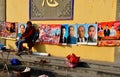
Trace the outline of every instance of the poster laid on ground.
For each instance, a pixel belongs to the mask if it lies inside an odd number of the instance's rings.
[[[118,21],[114,21],[116,22],[103,22],[98,24],[98,46],[116,46],[120,45],[120,39],[119,41],[120,37],[120,22]],[[101,28],[101,29],[100,30],[100,28]]]
[[[1,35],[2,37],[11,38],[16,38],[17,34],[17,22],[5,22],[2,26]]]
[[[62,24],[61,27],[60,40],[59,41],[60,45],[67,45],[67,41],[68,33],[68,24]]]
[[[87,24],[78,24],[77,33],[77,44],[87,44],[87,31],[88,27]]]
[[[39,39],[40,43],[47,44],[59,44],[60,34],[61,29],[61,25],[59,24],[40,24],[39,27]]]

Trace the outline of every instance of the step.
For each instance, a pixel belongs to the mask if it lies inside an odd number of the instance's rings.
[[[58,66],[52,65],[42,65],[40,64],[36,65],[35,63],[33,66],[31,62],[30,65],[31,63],[30,67],[32,68],[32,75],[36,76],[34,75],[40,75],[45,74],[51,76],[49,77],[53,77],[53,76],[50,75],[54,75],[54,77],[115,77],[120,77],[120,72],[108,71],[110,70],[107,71],[98,69],[90,68],[83,68],[81,67],[71,68],[59,66],[57,65]],[[8,66],[11,71],[15,68],[22,67],[26,67],[24,65],[18,66],[14,66],[8,65]],[[0,67],[1,69],[3,68],[1,67]],[[0,66],[2,66],[1,64]]]
[[[13,55],[11,54],[9,57],[9,59],[14,58],[18,58],[21,62],[22,60],[22,63],[26,65],[26,64],[28,65],[37,71],[39,70],[44,71],[55,73],[56,77],[67,77],[65,76],[72,77],[90,77],[88,76],[97,77],[120,77],[120,71],[119,73],[120,67],[119,65],[112,64],[114,63],[102,62],[92,61],[84,60],[80,60],[84,62],[80,62],[80,66],[79,66],[75,68],[68,68],[65,63],[65,58],[57,57],[48,56],[44,56],[28,55],[22,55],[22,58],[18,57],[19,56]],[[46,60],[46,63],[39,62],[42,60]],[[7,57],[7,54],[6,54],[3,56]],[[0,58],[2,58],[1,55]],[[66,72],[67,70],[67,74]]]

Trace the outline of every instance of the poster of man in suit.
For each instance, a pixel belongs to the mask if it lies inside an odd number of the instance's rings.
[[[120,34],[119,36],[120,33],[119,32],[120,22],[119,21],[113,21],[109,22],[102,22],[98,24],[98,27],[100,27],[100,24],[103,29],[100,31],[98,31],[98,46],[114,46],[119,45],[120,42],[119,39]]]
[[[87,37],[85,35],[87,34],[86,30],[87,31],[86,29],[88,28],[86,24],[78,24],[77,34],[78,32],[77,43],[80,44],[87,44]]]

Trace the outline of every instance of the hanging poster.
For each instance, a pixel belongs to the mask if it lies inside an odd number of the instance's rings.
[[[77,33],[77,44],[87,44],[87,31],[88,27],[87,24],[78,24]]]
[[[7,37],[12,38],[16,38],[17,34],[17,23],[15,22],[4,22],[4,24],[2,26],[2,32],[1,33],[2,37],[6,37],[9,38]]]
[[[39,39],[40,43],[47,44],[59,44],[60,34],[61,29],[61,25],[57,24],[40,24],[39,27]]]
[[[77,24],[70,24],[68,28],[68,32],[67,43],[69,45],[77,45]]]
[[[68,33],[68,24],[62,24],[61,28],[60,39],[59,41],[60,45],[67,45],[67,41]]]
[[[103,22],[98,24],[98,46],[115,46],[120,44],[119,37],[119,33],[120,35],[119,31],[120,23],[119,21],[117,22]],[[100,28],[101,28],[101,29],[100,30]]]
[[[86,24],[88,25],[87,34],[88,32],[87,38],[88,36],[87,40],[87,44],[90,45],[97,45],[97,28],[98,24]]]

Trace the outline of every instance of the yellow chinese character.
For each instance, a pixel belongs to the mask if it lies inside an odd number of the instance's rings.
[[[51,1],[48,0],[43,0],[42,5],[43,8],[45,4],[45,1],[46,1],[48,6],[51,7],[56,7],[60,4],[57,2],[55,1],[57,0],[49,0]]]

